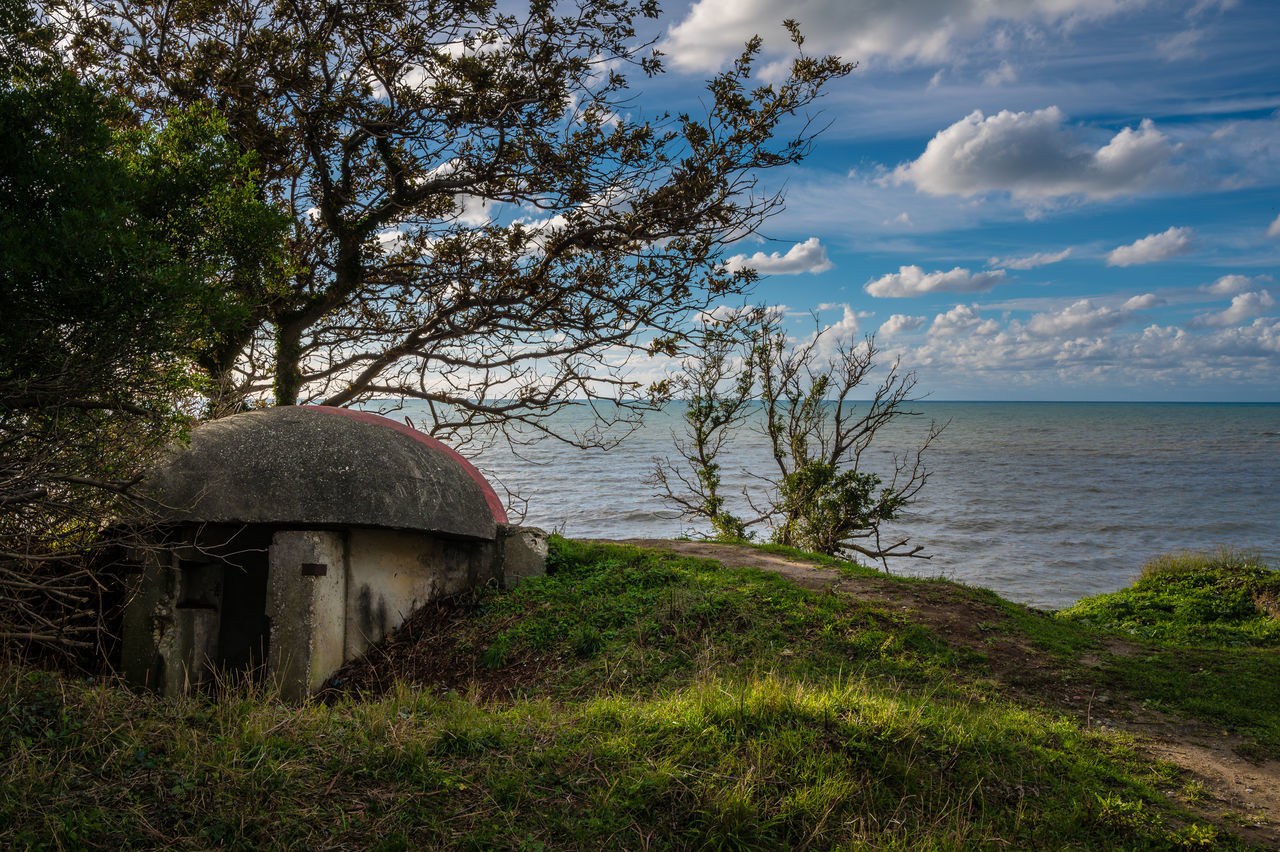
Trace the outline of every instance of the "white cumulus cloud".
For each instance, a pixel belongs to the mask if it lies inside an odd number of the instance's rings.
[[[1267,290],[1238,293],[1232,299],[1230,306],[1221,312],[1201,315],[1192,320],[1191,326],[1198,328],[1202,327],[1221,328],[1238,325],[1244,321],[1268,313],[1277,303]]]
[[[999,388],[1024,387],[1034,392],[1049,382],[1103,391],[1129,386],[1144,393],[1159,384],[1198,386],[1218,392],[1230,384],[1270,393],[1280,380],[1280,316],[1248,316],[1268,303],[1261,293],[1238,294],[1232,317],[1216,314],[1195,328],[1141,324],[1141,309],[1160,302],[1154,294],[1141,294],[1122,304],[1104,299],[1083,300],[1046,310],[1027,321],[1006,316],[1002,324],[981,317],[979,305],[961,305],[936,317],[929,334],[917,343],[908,338],[892,341],[892,352],[919,371],[932,386]]]
[[[888,337],[907,332],[916,331],[923,327],[927,321],[927,317],[899,314],[893,314],[880,327],[878,332],[881,336]]]
[[[698,312],[695,317],[698,322],[704,325],[714,325],[732,321],[741,316],[748,314],[753,309],[748,306],[721,304],[710,309]]]
[[[839,306],[842,310],[842,316],[840,320],[824,327],[824,333],[839,340],[845,340],[857,333],[860,327],[860,320],[870,314],[854,311],[847,303]]]
[[[1001,269],[974,273],[967,269],[956,267],[948,271],[938,271],[927,273],[918,265],[901,266],[897,273],[890,273],[869,282],[864,286],[866,292],[875,297],[910,297],[932,292],[986,292],[1006,279],[1005,272]]]
[[[987,264],[992,267],[1003,267],[1011,269],[1026,270],[1059,262],[1070,256],[1072,249],[1068,248],[1058,252],[1039,252],[1023,257],[1000,258],[992,257]]]
[[[482,227],[491,221],[490,210],[490,203],[486,198],[470,195],[457,195],[455,199],[456,207],[455,214],[460,223],[469,227]]]
[[[806,48],[816,52],[833,52],[865,62],[880,59],[938,62],[956,56],[958,44],[979,35],[993,24],[1026,22],[1050,25],[1087,19],[1101,19],[1144,4],[1145,0],[949,0],[945,4],[935,0],[696,0],[682,21],[671,27],[662,48],[678,69],[710,72],[741,52],[745,40],[760,33],[772,47],[786,44],[778,23],[787,18],[798,20],[807,39]]]
[[[1206,292],[1223,296],[1232,295],[1246,291],[1261,283],[1267,283],[1273,280],[1270,275],[1261,275],[1253,277],[1237,274],[1228,274],[1218,278],[1210,284],[1203,285],[1200,289]]]
[[[843,347],[860,347],[866,344],[854,342],[861,328],[861,320],[871,316],[870,312],[857,311],[846,303],[823,303],[818,310],[825,311],[839,309],[842,315],[836,322],[823,324],[817,327],[803,342],[812,343],[818,336],[816,353],[821,360],[834,358]]]
[[[1131,244],[1118,247],[1108,254],[1107,266],[1128,266],[1162,261],[1180,255],[1188,253],[1192,247],[1192,229],[1184,227],[1170,227],[1168,230],[1142,238]]]
[[[1008,192],[1015,198],[1033,202],[1076,195],[1102,199],[1143,191],[1167,177],[1175,145],[1147,119],[1136,129],[1124,128],[1101,147],[1090,146],[1064,125],[1065,115],[1056,105],[1032,112],[1002,111],[989,117],[977,110],[936,134],[919,158],[896,168],[888,179],[896,183],[909,183],[927,194],[971,196],[990,192]]]
[[[1035,314],[1028,321],[1025,327],[1027,332],[1037,337],[1066,337],[1096,334],[1100,331],[1120,325],[1129,320],[1128,302],[1125,307],[1119,308],[1096,304],[1089,299],[1082,299],[1059,311]]]
[[[1274,221],[1272,221],[1268,228],[1266,233],[1268,237],[1280,237],[1280,215],[1278,215]]]
[[[1149,309],[1164,304],[1164,300],[1150,293],[1132,297],[1123,304],[1121,309],[1125,311],[1133,311]]]
[[[744,255],[735,255],[726,260],[726,267],[731,271],[743,268],[753,268],[762,274],[789,275],[805,273],[820,273],[834,268],[834,264],[828,258],[825,247],[821,245],[818,237],[811,237],[803,242],[793,245],[785,254],[758,252],[750,256]]]
[[[947,336],[966,331],[978,336],[994,334],[999,330],[999,323],[992,319],[983,320],[979,312],[979,305],[958,305],[945,313],[936,315],[928,331],[931,336]]]

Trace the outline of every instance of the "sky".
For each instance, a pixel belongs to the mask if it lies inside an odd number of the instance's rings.
[[[645,95],[677,103],[737,55],[752,33],[765,38],[763,77],[776,75],[790,48],[781,20],[797,19],[811,54],[832,52],[859,63],[812,110],[825,129],[806,163],[767,178],[786,195],[786,209],[736,248],[732,262],[752,265],[764,274],[755,301],[783,306],[797,337],[813,329],[812,311],[832,335],[874,335],[879,348],[919,375],[918,389],[942,400],[1280,401],[1280,3],[1275,0],[698,0],[666,6],[659,43],[669,73]]]

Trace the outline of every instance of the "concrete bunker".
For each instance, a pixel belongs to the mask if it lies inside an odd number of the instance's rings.
[[[306,697],[344,662],[364,652],[426,603],[484,584],[510,585],[544,571],[547,537],[541,530],[509,525],[503,505],[482,475],[466,460],[440,442],[401,423],[369,413],[327,407],[283,407],[240,414],[202,425],[193,431],[189,447],[175,449],[148,477],[147,488],[158,506],[152,547],[141,548],[135,562],[142,575],[124,613],[122,663],[126,678],[176,696],[223,676],[252,678],[276,685],[284,698]]]

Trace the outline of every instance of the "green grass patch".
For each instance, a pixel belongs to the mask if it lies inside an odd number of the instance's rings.
[[[797,676],[831,677],[852,671],[925,683],[961,666],[963,655],[898,611],[849,597],[817,594],[798,587],[773,573],[750,568],[727,568],[714,561],[657,553],[633,547],[555,540],[548,576],[529,581],[512,592],[480,602],[463,628],[486,669],[535,665],[540,673],[526,692],[554,698],[586,689],[646,693],[687,683],[699,672],[711,669],[729,677],[766,669]]]
[[[1127,739],[1002,703],[951,700],[858,677],[818,683],[770,674],[727,679],[706,675],[682,688],[647,698],[598,696],[571,703],[524,701],[488,705],[401,688],[378,700],[285,706],[265,696],[166,702],[107,686],[11,671],[6,678],[4,779],[0,804],[0,845],[7,847],[445,848],[500,849],[687,848],[776,849],[798,848],[955,849],[998,847],[1061,849],[1181,849],[1190,829],[1233,845],[1214,828],[1173,811],[1155,787],[1172,783],[1170,770],[1141,761]],[[29,706],[49,708],[42,715],[17,710]]]
[[[1136,583],[1118,592],[1091,597],[1060,613],[1062,618],[1081,624],[1101,625],[1137,638],[1190,647],[1241,648],[1277,647],[1280,640],[1280,573],[1247,555],[1226,551],[1215,554],[1186,553],[1160,557],[1148,563]]]
[[[403,635],[376,656],[423,675],[379,693],[330,692],[324,700],[289,706],[252,687],[175,702],[132,692],[118,685],[0,666],[0,848],[741,849],[1245,849],[1226,829],[1197,819],[1176,804],[1186,784],[1172,767],[1145,759],[1127,735],[1094,727],[994,683],[983,655],[949,641],[893,604],[800,589],[768,573],[642,550],[553,539],[549,576],[457,606],[446,647],[438,634]],[[912,587],[975,607],[997,637],[1050,647],[1065,657],[1098,640],[1100,628],[1031,612],[980,591],[931,583]],[[416,670],[404,654],[434,663]]]
[[[1222,730],[1256,740],[1245,745],[1246,757],[1280,759],[1280,621],[1276,602],[1280,593],[1280,574],[1252,557],[1229,551],[1212,554],[1179,554],[1152,560],[1132,587],[1115,593],[1089,598],[1058,614],[1062,620],[1136,643],[1128,653],[1110,655],[1103,670],[1108,687],[1121,689],[1155,709],[1184,714],[1209,722]]]

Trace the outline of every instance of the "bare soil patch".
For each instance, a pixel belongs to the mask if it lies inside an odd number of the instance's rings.
[[[563,667],[564,661],[554,657],[528,655],[507,660],[501,667],[491,668],[480,664],[481,653],[506,625],[500,624],[479,635],[474,629],[473,606],[466,599],[454,598],[429,605],[418,611],[397,631],[362,656],[348,662],[330,677],[318,695],[322,700],[335,701],[347,694],[382,695],[398,682],[442,694],[450,692],[475,695],[482,700],[508,700],[528,691],[550,672]]]
[[[1244,742],[1239,738],[1198,723],[1188,723],[1147,712],[1118,721],[1116,726],[1140,737],[1143,748],[1151,757],[1178,765],[1186,773],[1184,781],[1197,783],[1204,789],[1204,798],[1183,803],[1203,818],[1222,824],[1231,831],[1264,848],[1280,848],[1280,762],[1272,760],[1255,761],[1242,756],[1238,751]]]

